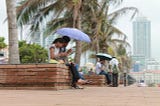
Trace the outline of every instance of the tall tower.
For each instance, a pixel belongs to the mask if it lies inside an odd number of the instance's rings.
[[[151,58],[151,22],[145,17],[138,17],[133,23],[133,59],[135,67],[137,64],[139,68],[139,70],[135,69],[135,71],[140,71],[146,68],[146,60]]]
[[[133,23],[133,52],[134,56],[144,56],[145,58],[146,59],[152,58],[151,57],[151,24],[149,20],[146,19],[148,18],[142,17],[138,17]]]

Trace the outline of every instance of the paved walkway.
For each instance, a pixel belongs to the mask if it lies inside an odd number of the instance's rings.
[[[0,106],[160,106],[160,88],[148,88],[128,87],[120,87],[116,88],[102,87],[96,88],[98,87],[93,87],[91,88],[87,88],[83,90],[69,90],[55,91],[27,90],[0,90]]]

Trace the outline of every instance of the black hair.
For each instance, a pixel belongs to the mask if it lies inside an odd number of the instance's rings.
[[[66,36],[64,36],[61,38],[65,40],[65,43],[69,43],[70,41],[70,37]]]
[[[112,59],[117,57],[113,56]]]
[[[100,58],[100,61],[104,61],[106,59]]]
[[[58,42],[61,43],[65,43],[65,40],[62,38],[58,38],[56,39],[51,43],[53,44]]]

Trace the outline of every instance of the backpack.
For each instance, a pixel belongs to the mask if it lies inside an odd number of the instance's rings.
[[[118,73],[118,69],[117,65],[114,65],[112,69],[112,70],[114,74]]]

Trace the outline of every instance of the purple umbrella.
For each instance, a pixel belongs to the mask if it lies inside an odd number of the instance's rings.
[[[91,41],[88,35],[81,31],[75,28],[63,28],[59,29],[55,32],[58,34],[62,35],[63,36],[67,36],[73,39],[87,42],[91,42]]]

